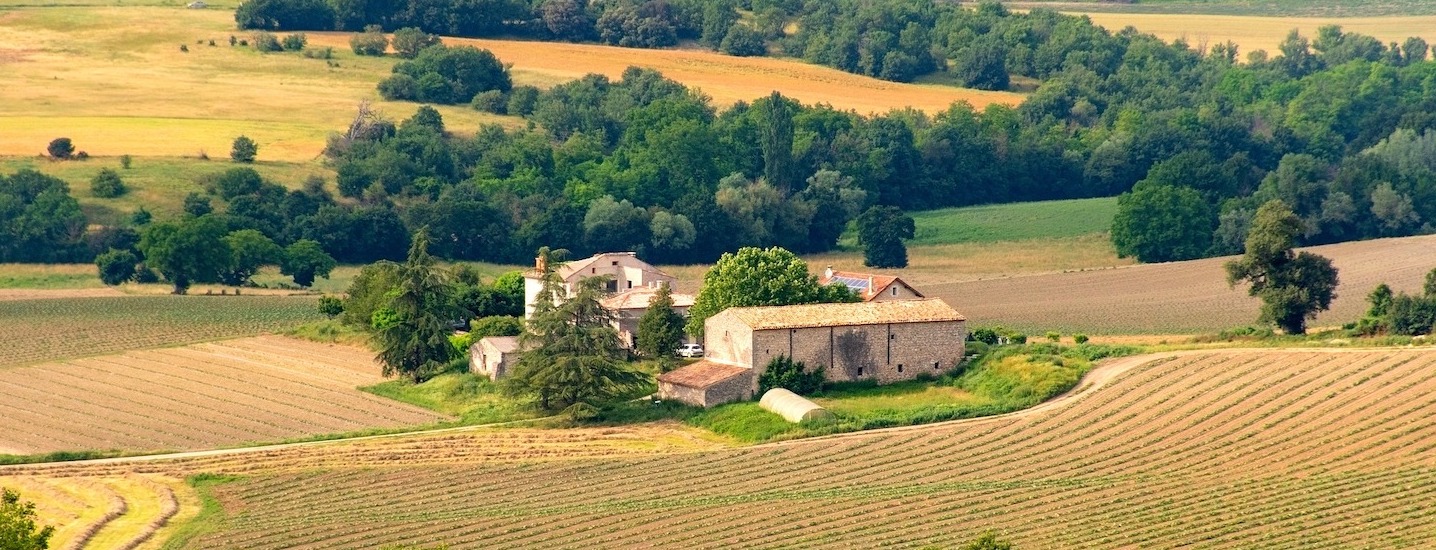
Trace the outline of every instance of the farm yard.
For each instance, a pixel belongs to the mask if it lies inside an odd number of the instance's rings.
[[[932,284],[922,288],[930,296],[942,298],[972,319],[1032,331],[1085,332],[1095,334],[1173,334],[1213,332],[1254,323],[1261,302],[1247,295],[1244,287],[1228,288],[1222,265],[1232,258],[1214,258],[1199,260],[982,280]],[[1436,254],[1436,236],[1421,236],[1345,243],[1305,248],[1332,259],[1340,272],[1340,285],[1330,310],[1319,314],[1312,327],[1336,326],[1357,320],[1368,307],[1364,297],[1378,284],[1385,282],[1398,292],[1418,292]]]
[[[446,419],[441,415],[358,391],[356,387],[382,381],[371,352],[360,348],[304,342],[280,337],[260,337],[184,347],[139,351],[0,370],[0,391],[11,398],[0,403],[0,410],[9,421],[0,426],[0,454],[33,454],[67,451],[116,449],[138,451],[203,449],[376,428],[389,428],[430,424]]]
[[[645,455],[646,449],[616,448],[602,431],[536,432],[570,440],[574,460],[511,445],[514,433],[492,431],[298,447],[262,453],[157,461],[41,465],[0,469],[0,475],[39,479],[148,474],[179,478],[199,472],[238,474],[237,480],[207,489],[228,512],[191,546],[344,548],[388,544],[446,544],[452,547],[801,547],[955,546],[995,528],[1022,548],[1109,547],[1418,547],[1434,520],[1419,504],[1436,492],[1436,475],[1429,458],[1436,432],[1436,353],[1428,350],[1219,350],[1169,353],[1116,360],[1097,369],[1074,397],[1011,416],[732,449],[697,444]],[[679,438],[675,428],[647,427],[645,437]],[[438,436],[450,444],[426,453],[424,443]],[[584,452],[591,444],[610,453]]]
[[[316,311],[316,299],[309,297],[283,296],[204,296],[136,295],[61,299],[37,299],[33,291],[24,296],[33,299],[0,300],[0,340],[6,343],[0,350],[0,373],[10,366],[112,353],[129,350],[178,345],[280,331],[324,317]]]

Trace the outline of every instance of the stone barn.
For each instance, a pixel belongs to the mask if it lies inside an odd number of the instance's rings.
[[[486,376],[492,380],[497,380],[506,375],[518,358],[519,350],[519,337],[486,337],[471,345],[470,372]]]
[[[915,299],[853,303],[731,308],[709,318],[705,324],[705,361],[668,373],[669,380],[690,380],[685,370],[709,363],[749,369],[749,391],[739,399],[756,394],[760,373],[771,360],[779,356],[788,356],[810,368],[822,366],[829,381],[873,380],[884,383],[913,379],[923,374],[939,374],[957,365],[964,355],[967,332],[964,317],[940,299]],[[678,396],[677,388],[671,388],[675,399],[710,407],[712,402],[699,403]],[[673,383],[660,378],[660,392]],[[693,380],[704,381],[708,378],[695,376]],[[703,372],[714,370],[705,366]]]
[[[706,407],[728,402],[748,399],[754,393],[755,379],[751,369],[704,360],[658,376],[659,398],[665,400],[675,400],[694,405]]]

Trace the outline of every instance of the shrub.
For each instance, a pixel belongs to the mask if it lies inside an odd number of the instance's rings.
[[[506,113],[511,115],[520,116],[527,116],[533,114],[539,95],[539,90],[533,86],[526,85],[513,87],[508,96],[508,102],[506,106]]]
[[[319,298],[318,311],[323,314],[332,319],[343,313],[343,302],[340,298],[326,295]]]
[[[287,34],[282,41],[282,48],[287,51],[300,51],[304,50],[307,44],[307,36],[303,33]]]
[[[133,253],[127,250],[119,250],[112,248],[96,257],[96,263],[99,277],[104,284],[113,286],[121,284],[135,278],[138,259]]]
[[[365,56],[383,56],[388,47],[389,42],[382,32],[381,28],[376,25],[365,26],[364,32],[354,35],[350,40],[350,44],[351,48],[355,54]]]
[[[81,150],[74,154],[74,158],[78,160],[87,160],[90,156],[85,150]]]
[[[426,48],[440,43],[440,38],[436,35],[426,33],[415,27],[406,27],[397,30],[393,33],[392,44],[398,56],[405,59],[412,59],[418,56],[419,52]]]
[[[102,168],[91,180],[91,189],[93,196],[101,198],[115,198],[125,193],[126,189],[117,172],[108,168]]]
[[[470,321],[470,333],[476,339],[493,336],[518,336],[522,331],[522,322],[518,317],[508,316],[489,316]]]
[[[503,92],[496,90],[489,90],[475,95],[471,103],[471,107],[478,111],[502,115],[507,113],[508,101]]]
[[[407,75],[417,82],[417,99],[424,102],[441,103],[468,103],[480,92],[491,90],[506,92],[511,89],[512,85],[508,70],[490,51],[469,46],[447,47],[441,44],[427,47],[420,51],[415,59],[397,64],[393,69],[394,75]],[[381,82],[380,91],[384,94],[384,87]]]
[[[825,380],[822,366],[818,366],[810,371],[805,369],[805,365],[801,362],[794,361],[789,357],[780,355],[769,362],[764,371],[759,377],[759,396],[774,388],[784,388],[800,395],[811,395],[821,390]]]
[[[49,156],[55,159],[68,159],[73,155],[75,148],[70,138],[64,137],[53,139],[47,146],[47,152]]]
[[[734,23],[720,43],[719,48],[723,53],[736,56],[760,56],[766,54],[767,50],[762,35],[756,30],[742,23]]]
[[[1060,342],[1061,337],[1060,333],[1053,331],[1048,331],[1045,335],[1048,340],[1052,342]]]
[[[304,57],[314,59],[326,59],[324,60],[332,59],[334,55],[334,51],[332,47],[327,47],[305,50],[303,53]]]
[[[236,45],[238,41],[236,37],[234,35],[230,35],[229,38],[229,44],[230,46],[234,46]]]
[[[160,280],[160,276],[152,269],[141,263],[136,268],[133,280],[138,283],[149,284],[158,283]]]
[[[234,139],[230,156],[235,162],[246,163],[252,163],[257,156],[258,146],[254,141],[246,136],[242,135]]]
[[[1085,344],[1089,341],[1089,337],[1084,334],[1075,334],[1074,339],[1075,343],[1080,344]]]
[[[124,154],[119,157],[120,164],[122,168],[127,170],[131,168],[132,162],[132,157],[128,154]]]
[[[415,100],[419,97],[418,82],[412,77],[405,74],[396,74],[379,82],[377,89],[381,96],[387,100]]]
[[[182,52],[188,52],[189,50],[187,45],[183,44],[179,45],[179,50]]]
[[[264,52],[275,52],[282,51],[283,47],[280,41],[274,34],[267,32],[261,32],[254,35],[253,40],[254,46],[257,51]]]

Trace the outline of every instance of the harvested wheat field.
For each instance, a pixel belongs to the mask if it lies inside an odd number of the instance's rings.
[[[1183,40],[1193,47],[1208,46],[1228,41],[1236,43],[1239,48],[1239,60],[1245,60],[1246,54],[1256,50],[1265,50],[1272,58],[1280,53],[1278,47],[1292,29],[1296,29],[1309,39],[1314,39],[1320,26],[1339,25],[1345,32],[1369,35],[1384,43],[1402,43],[1406,38],[1415,36],[1431,40],[1436,39],[1436,16],[1362,17],[1276,17],[1229,15],[1187,14],[1091,13],[1082,13],[1096,23],[1115,33],[1129,25],[1144,33],[1153,34],[1166,41]]]
[[[525,457],[523,447],[505,460],[496,442],[482,435],[450,436],[450,443],[487,449],[467,458],[452,444],[428,450],[415,439],[398,465],[391,464],[408,439],[292,448],[263,453],[250,462],[242,455],[161,461],[112,461],[0,468],[0,476],[99,476],[158,471],[176,477],[199,471],[236,471],[240,479],[210,489],[229,515],[190,547],[263,548],[357,548],[397,544],[448,545],[453,548],[814,547],[955,547],[989,528],[1003,531],[1019,548],[1121,548],[1236,547],[1405,548],[1426,545],[1436,522],[1427,505],[1436,490],[1436,350],[1235,350],[1180,352],[1121,359],[1101,365],[1066,399],[1007,416],[733,449],[681,452]],[[342,457],[302,468],[318,449]]]
[[[1247,295],[1245,287],[1228,288],[1223,264],[1233,258],[1213,258],[1193,261],[1138,265],[1094,270],[928,285],[921,288],[928,296],[942,298],[978,325],[1003,324],[1034,331],[1057,330],[1062,332],[1164,334],[1211,332],[1255,323],[1261,302]],[[1330,311],[1320,314],[1311,326],[1335,326],[1356,320],[1369,308],[1364,298],[1376,285],[1385,282],[1395,290],[1419,293],[1426,273],[1436,267],[1436,236],[1420,236],[1324,245],[1305,249],[1331,258],[1339,271],[1340,285]]]
[[[35,502],[37,515],[47,524],[55,526],[56,530],[49,548],[64,549],[95,548],[159,548],[178,526],[191,519],[199,512],[199,502],[192,489],[180,480],[164,476],[135,474],[98,478],[92,477],[70,478],[19,476],[0,478],[0,485],[19,491],[27,501]]]
[[[435,413],[361,392],[355,388],[383,380],[369,350],[269,336],[182,347],[139,351],[0,370],[0,413],[7,421],[0,425],[0,454],[34,454],[66,450],[118,449],[136,451],[201,449],[365,429],[422,425],[444,419]]]

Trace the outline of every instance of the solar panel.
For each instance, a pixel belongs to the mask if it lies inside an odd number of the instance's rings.
[[[865,278],[855,278],[851,277],[835,276],[831,280],[841,283],[850,288],[859,290],[868,288],[869,284],[869,280]]]

